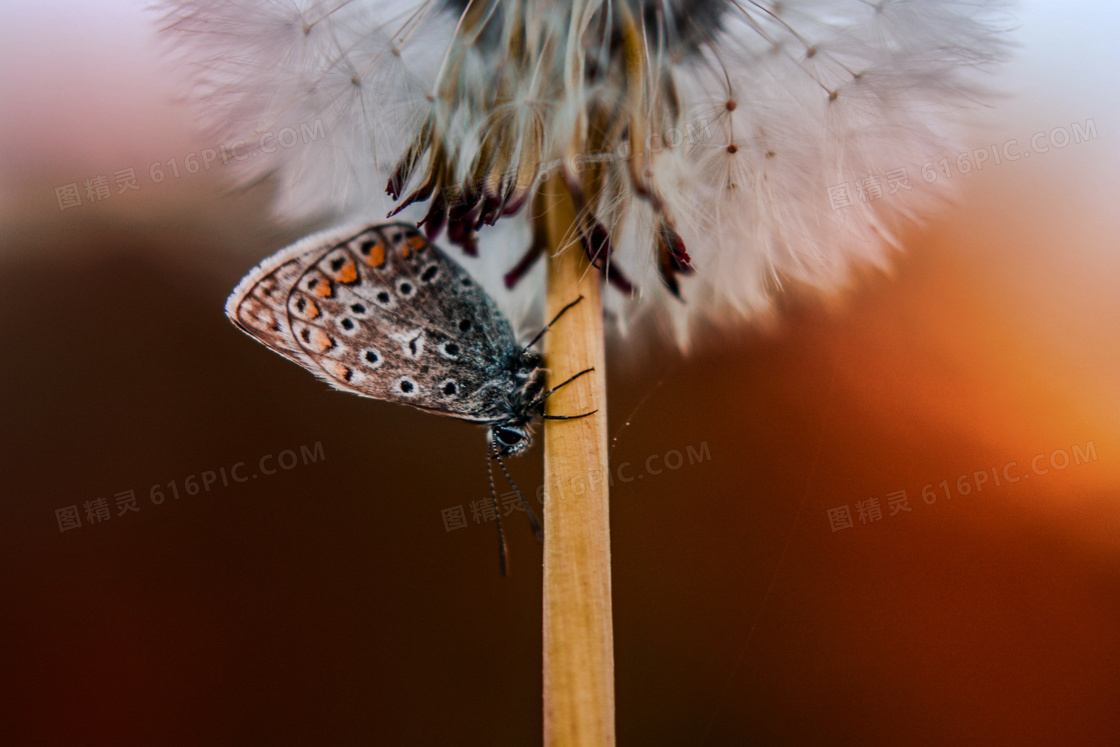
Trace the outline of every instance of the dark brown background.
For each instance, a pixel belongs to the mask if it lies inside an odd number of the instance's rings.
[[[512,577],[500,579],[492,525],[445,532],[440,511],[487,496],[481,429],[335,392],[239,333],[221,315],[225,296],[249,267],[299,234],[266,219],[267,191],[228,195],[219,169],[151,182],[147,166],[219,145],[198,135],[194,115],[173,100],[175,75],[149,40],[154,23],[130,1],[80,2],[8,1],[0,29],[0,613],[0,745],[531,745],[541,741],[540,552],[523,522],[510,521]],[[1116,12],[1104,4],[1022,3],[1021,51],[993,87],[1010,95],[979,116],[970,145],[984,148],[1093,119],[1099,138],[956,177],[961,199],[923,229],[910,231],[892,278],[866,272],[839,301],[784,298],[777,328],[704,335],[690,358],[635,337],[610,343],[610,413],[615,465],[685,453],[685,466],[614,485],[612,501],[619,744],[624,745],[863,744],[1120,744],[1120,286]],[[223,468],[319,443],[324,461],[153,506],[149,488]],[[1021,474],[1032,457],[1094,443],[1097,460],[925,505],[922,486],[1014,463]],[[59,212],[55,187],[136,167],[142,189]],[[54,510],[135,489],[141,511],[60,534]],[[826,511],[875,497],[884,505],[884,519],[832,533]],[[509,466],[529,493],[540,483],[539,449]],[[887,516],[886,495],[905,488],[911,513]],[[712,458],[688,466],[687,452],[704,444]]]
[[[969,181],[963,203],[925,231],[911,233],[893,279],[867,273],[841,301],[783,300],[782,322],[775,330],[706,335],[692,357],[632,340],[612,340],[609,382],[614,464],[685,453],[685,466],[614,486],[612,498],[619,744],[1110,744],[1120,740],[1119,497],[1116,257],[1095,205],[1060,199],[1062,174],[1005,169]],[[25,209],[6,216],[0,304],[3,460],[0,546],[2,743],[13,744],[534,744],[541,734],[540,550],[516,515],[509,522],[512,577],[498,577],[493,526],[444,531],[440,510],[487,496],[482,430],[403,408],[338,394],[237,332],[220,313],[225,296],[249,266],[292,236],[268,228],[261,194],[228,196],[206,178],[136,194],[124,212],[98,205],[57,212],[51,177],[27,187]],[[324,461],[153,506],[149,487],[225,467],[320,442]],[[922,486],[1014,462],[1022,473],[1033,456],[1093,443],[1098,460],[926,506]],[[60,534],[54,509],[135,489],[141,511]],[[826,511],[879,497],[885,518],[832,533]],[[529,493],[540,483],[537,449],[510,467]],[[887,516],[886,493],[907,489],[913,512]],[[711,458],[689,466],[686,451],[704,444]],[[1070,242],[1095,260],[1069,261]]]

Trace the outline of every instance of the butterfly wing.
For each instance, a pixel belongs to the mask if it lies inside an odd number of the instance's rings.
[[[227,301],[226,313],[238,327],[274,351],[303,366],[338,389],[363,396],[402,403],[475,422],[499,422],[507,417],[510,390],[521,385],[511,368],[520,350],[511,328],[494,303],[469,274],[411,226],[397,223],[326,232],[308,237],[264,261],[241,282]]]

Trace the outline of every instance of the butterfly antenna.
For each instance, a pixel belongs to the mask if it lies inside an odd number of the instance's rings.
[[[567,311],[584,299],[581,294],[577,299],[563,307],[556,315],[525,347],[525,349],[530,348],[537,343],[540,339],[563,315]]]
[[[495,448],[491,446],[487,461],[488,477],[491,493],[491,501],[494,508],[499,540],[499,552],[500,570],[503,577],[507,577],[507,546],[501,522],[500,513],[497,502],[492,470],[491,460],[497,458]]]
[[[519,488],[513,480],[500,457],[495,450],[494,456],[507,480],[514,490],[521,504],[525,509],[534,534],[538,541],[543,540],[543,530],[530,504],[525,500]]]

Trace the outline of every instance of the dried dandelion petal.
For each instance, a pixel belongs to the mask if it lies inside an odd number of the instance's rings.
[[[287,218],[383,214],[394,209],[481,258],[476,270],[506,310],[523,309],[543,296],[540,274],[529,271],[542,249],[530,224],[540,184],[559,168],[580,210],[577,241],[611,280],[605,306],[622,325],[646,312],[671,321],[682,344],[694,319],[723,322],[764,312],[784,278],[828,289],[842,286],[853,263],[884,264],[898,218],[914,218],[938,197],[920,178],[920,165],[948,146],[953,112],[979,95],[972,73],[1002,56],[1003,2],[808,0],[742,3],[725,0],[557,0],[533,2],[446,0],[427,2],[272,0],[180,0],[163,4],[165,27],[194,71],[195,92],[224,143],[244,139],[246,155],[261,133],[290,128],[301,136],[298,146],[237,161],[245,180],[276,174],[279,213]]]

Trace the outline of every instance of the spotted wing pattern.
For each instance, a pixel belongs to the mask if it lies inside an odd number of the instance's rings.
[[[510,326],[491,299],[464,270],[410,225],[395,223],[317,234],[281,251],[258,266],[237,287],[227,303],[227,315],[241,329],[276,352],[305,367],[338,389],[377,399],[394,401],[476,422],[497,422],[506,418],[509,389],[519,385],[509,368],[521,350]]]

